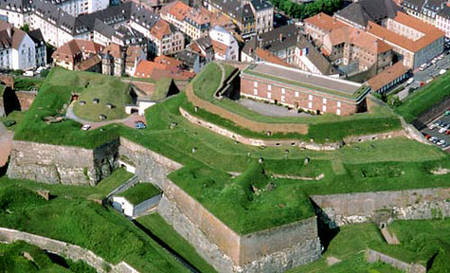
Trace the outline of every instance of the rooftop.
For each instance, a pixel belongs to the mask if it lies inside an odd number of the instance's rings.
[[[334,18],[322,12],[314,16],[308,18],[304,20],[305,24],[310,24],[315,26],[321,29],[326,31],[330,31],[336,28],[341,28],[339,27],[345,26],[342,22],[338,21]]]
[[[368,88],[360,84],[348,81],[311,73],[294,68],[290,68],[270,63],[259,63],[250,66],[242,72],[262,77],[268,77],[278,81],[293,85],[298,85],[303,87],[315,89],[320,92],[324,92],[331,95],[354,99],[358,100],[366,95]]]
[[[119,194],[117,195],[123,197],[133,205],[137,205],[159,194],[160,194],[160,190],[158,189],[150,183],[140,183]]]
[[[368,80],[368,84],[371,88],[371,89],[375,91],[378,90],[387,84],[393,81],[402,75],[406,73],[409,69],[402,64],[402,62],[397,62],[397,63],[389,67],[370,79]]]

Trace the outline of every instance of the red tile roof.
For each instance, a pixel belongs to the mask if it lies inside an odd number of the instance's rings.
[[[307,24],[310,24],[315,26],[322,30],[329,31],[330,31],[336,28],[339,28],[345,25],[342,22],[338,21],[334,18],[322,12],[314,16],[308,18],[303,21]]]
[[[52,58],[59,61],[64,60],[73,62],[76,56],[83,53],[88,54],[99,54],[102,50],[102,46],[94,42],[80,39],[74,39],[61,46],[52,54]]]
[[[402,62],[397,62],[397,63],[389,67],[378,74],[372,78],[367,81],[369,85],[373,91],[377,91],[378,90],[384,86],[392,82],[404,74],[408,72],[409,69],[402,64]]]
[[[276,64],[285,66],[292,67],[289,64],[273,54],[270,51],[259,48],[256,48],[255,53],[261,60]]]
[[[166,5],[161,9],[161,13],[164,14],[169,14],[173,16],[179,21],[183,21],[185,18],[187,14],[192,8],[188,6],[188,5],[181,1],[176,1]]]
[[[445,33],[438,29],[433,26],[413,17],[401,12],[398,12],[396,17],[392,19],[402,24],[417,30],[418,31],[424,33],[424,36],[415,41],[407,38],[386,28],[371,22],[368,23],[368,32],[373,35],[379,38],[387,41],[412,52],[417,52],[424,48],[441,37],[445,36]]]
[[[172,33],[171,30],[169,23],[164,20],[161,19],[155,23],[150,30],[150,33],[155,37],[160,40],[166,35],[170,35]]]
[[[178,80],[187,80],[194,77],[195,73],[187,71],[183,71],[177,67],[176,69],[173,65],[162,64],[145,60],[144,60],[139,63],[136,69],[134,76],[142,78],[151,78],[157,80],[165,77],[169,77]]]

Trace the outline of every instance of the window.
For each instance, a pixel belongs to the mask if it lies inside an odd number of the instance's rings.
[[[323,98],[323,104],[326,104],[327,103],[327,99],[325,98]]]
[[[341,115],[341,109],[337,109],[336,112],[337,115]]]
[[[270,92],[271,88],[271,85],[269,85],[271,84],[267,85],[267,90],[269,90]]]
[[[254,92],[255,97],[257,94],[258,96],[258,91],[255,87]]]
[[[326,112],[327,108],[326,105],[323,105],[322,107],[322,111],[325,112]]]
[[[281,91],[282,94],[285,94],[285,88],[282,88]]]
[[[254,83],[254,87],[258,87],[258,82],[255,81]]]
[[[267,98],[270,99],[271,99],[271,93],[269,91],[267,94]]]
[[[295,93],[295,97],[299,97],[299,92],[297,90]]]
[[[313,96],[311,95],[309,95],[309,100],[312,101],[313,100]]]
[[[285,100],[285,96],[283,94],[281,97],[281,101],[284,102]]]
[[[341,102],[339,101],[338,100],[337,105],[338,108],[341,107]]]
[[[311,110],[312,106],[312,102],[308,102],[308,108],[310,108]]]

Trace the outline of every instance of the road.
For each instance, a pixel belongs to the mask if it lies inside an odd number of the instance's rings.
[[[4,126],[2,122],[0,122],[0,167],[4,166],[8,160],[9,155],[11,150],[13,135],[13,133],[7,130],[5,126]]]

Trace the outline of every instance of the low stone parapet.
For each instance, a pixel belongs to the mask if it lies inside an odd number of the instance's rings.
[[[382,253],[371,249],[367,249],[366,252],[366,258],[367,262],[372,263],[374,263],[380,261],[384,263],[388,264],[404,272],[409,273],[426,273],[426,267],[422,265],[414,263],[408,263]]]

